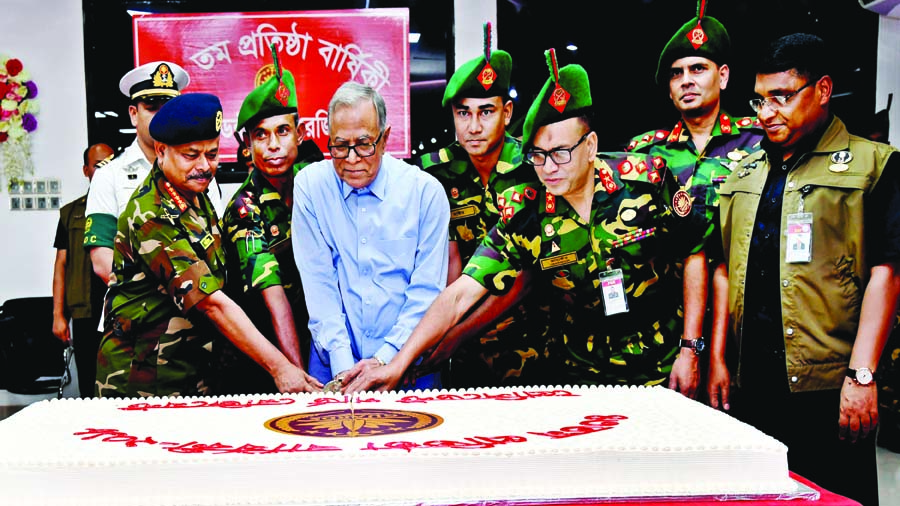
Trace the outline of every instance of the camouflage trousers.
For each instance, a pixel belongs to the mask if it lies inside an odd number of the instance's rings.
[[[441,370],[441,379],[443,388],[462,388],[536,385],[538,380],[537,374],[541,362],[546,359],[548,352],[546,344],[547,325],[546,308],[532,307],[521,305],[511,311],[488,332],[463,344],[460,348]]]
[[[675,360],[679,352],[683,328],[683,311],[678,306],[667,311],[656,312],[656,318],[647,314],[646,323],[627,330],[614,333],[603,331],[613,326],[595,322],[617,317],[596,316],[590,319],[583,315],[576,321],[569,322],[560,337],[547,340],[550,350],[548,363],[544,369],[543,383],[557,385],[666,385]]]

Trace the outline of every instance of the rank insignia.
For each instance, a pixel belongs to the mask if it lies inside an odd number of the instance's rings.
[[[846,164],[850,162],[853,158],[852,154],[848,151],[839,151],[832,154],[830,158],[833,163],[838,164]]]
[[[238,213],[240,218],[243,218],[247,216],[248,215],[248,211],[246,207],[243,206],[239,208]]]
[[[648,170],[648,167],[646,161],[642,160],[636,165],[637,170],[639,174],[642,174]]]
[[[497,201],[498,207],[502,208],[505,207],[506,203],[506,198],[502,195],[497,197]]]
[[[522,201],[522,194],[518,193],[517,191],[513,191],[511,196],[511,200],[516,203],[521,203]]]
[[[665,165],[665,161],[662,157],[656,156],[655,155],[652,159],[652,164],[655,169],[660,169],[664,167]]]
[[[530,187],[526,187],[524,190],[524,194],[526,198],[530,200],[534,200],[536,198],[537,194],[536,190]]]
[[[514,208],[510,207],[504,207],[503,210],[503,217],[504,221],[509,219],[513,217],[514,213]]]
[[[672,201],[673,209],[678,216],[685,217],[691,212],[692,206],[692,200],[689,194],[685,190],[681,189],[674,194]]]
[[[201,240],[200,242],[201,246],[205,249],[209,248],[209,246],[213,244],[214,240],[211,234],[207,233]]]
[[[658,183],[661,179],[660,175],[659,175],[658,171],[654,170],[652,170],[648,172],[648,180],[652,183]]]
[[[546,211],[549,213],[555,213],[555,196],[547,192],[545,202]]]
[[[270,232],[271,236],[276,237],[278,236],[280,232],[278,226],[276,225],[272,225],[270,228]]]
[[[634,168],[631,162],[626,159],[619,164],[617,168],[620,174],[624,175],[630,173]]]
[[[682,129],[683,128],[681,123],[679,122],[673,129],[670,134],[668,138],[668,142],[676,142],[680,137]]]
[[[610,170],[604,167],[600,171],[600,177],[605,189],[608,194],[614,193],[618,188],[618,186],[614,179]]]
[[[743,178],[749,175],[749,171],[745,169],[744,169],[737,173],[738,178]]]
[[[637,140],[632,140],[629,144],[626,149],[627,150],[629,151],[634,149],[637,146],[638,142]]]
[[[459,190],[455,187],[451,189],[451,197],[455,199],[459,197]]]
[[[221,129],[223,121],[223,114],[221,110],[220,110],[216,112],[215,124],[215,128],[216,132],[222,131],[221,130]]]
[[[745,117],[738,120],[736,124],[740,127],[745,127],[750,126],[752,122],[751,118],[747,117]]]
[[[698,49],[707,42],[708,38],[699,21],[698,22],[697,26],[686,35],[690,43],[696,51]]]
[[[665,138],[667,135],[669,133],[664,130],[660,130],[656,132],[655,137],[657,140],[661,140]]]
[[[648,134],[643,137],[642,137],[641,141],[644,142],[648,142],[653,138]]]

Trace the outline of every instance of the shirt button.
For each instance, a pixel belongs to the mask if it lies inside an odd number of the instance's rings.
[[[792,376],[791,378],[791,382],[793,383],[797,383],[798,381],[798,377],[796,376]]]
[[[787,280],[783,280],[783,285],[784,287],[788,287],[789,286],[789,282]]]
[[[369,305],[370,304],[370,300],[368,299],[367,298],[364,302],[365,305]]]
[[[787,188],[794,188],[795,185],[794,182],[789,182],[787,186],[789,187]]]
[[[365,237],[361,238],[361,244],[365,244],[367,243],[367,239]]]
[[[776,202],[777,204],[777,199],[778,198],[775,197],[771,198],[771,203],[775,204]]]
[[[788,328],[786,331],[787,335],[791,336],[795,333],[794,332],[793,328]]]
[[[788,166],[786,164],[781,166],[782,170],[788,170]]]
[[[365,213],[366,212],[366,208],[364,207],[362,207],[361,210],[361,212]]]

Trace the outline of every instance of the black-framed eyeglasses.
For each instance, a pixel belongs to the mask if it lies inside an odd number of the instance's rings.
[[[752,109],[757,113],[761,112],[764,107],[768,106],[774,110],[780,109],[780,108],[785,106],[789,100],[811,85],[817,83],[819,79],[814,79],[809,81],[798,89],[790,93],[783,95],[778,95],[767,97],[751,99],[749,102]]]
[[[558,148],[548,151],[538,150],[532,149],[525,153],[524,158],[527,163],[536,166],[543,166],[546,162],[548,156],[557,165],[567,164],[571,159],[571,155],[573,151],[580,146],[592,131],[587,131],[571,148]]]
[[[375,154],[377,146],[384,132],[383,129],[373,143],[363,143],[352,145],[328,145],[331,156],[336,159],[344,159],[348,157],[351,149],[361,158],[369,157]]]

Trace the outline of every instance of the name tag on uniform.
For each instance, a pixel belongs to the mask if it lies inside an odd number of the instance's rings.
[[[543,259],[540,262],[542,270],[547,270],[566,265],[577,263],[577,254],[573,252],[572,252]]]
[[[787,230],[786,235],[787,241],[785,253],[785,263],[806,263],[811,261],[812,231],[813,216],[812,213],[794,213],[787,216]]]
[[[621,269],[611,269],[599,273],[605,314],[610,315],[621,313],[628,312],[627,298],[625,293],[623,273]]]
[[[474,216],[478,214],[478,207],[474,205],[466,205],[468,206],[463,206],[452,209],[450,215],[450,219],[453,220]]]

